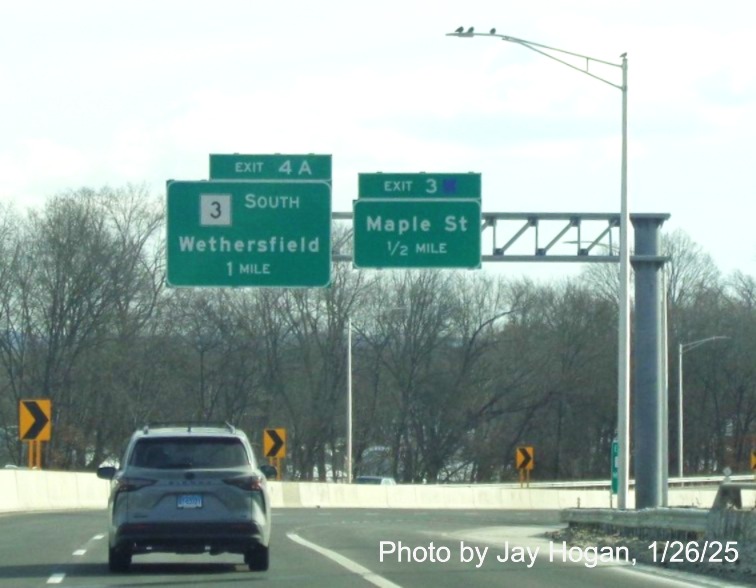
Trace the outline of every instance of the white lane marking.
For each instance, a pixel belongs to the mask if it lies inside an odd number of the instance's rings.
[[[52,575],[47,579],[47,584],[58,584],[62,583],[65,578],[66,574],[64,573],[57,573]],[[73,556],[78,557],[84,556],[87,552],[87,549],[83,548],[82,549],[78,549],[73,552]],[[105,537],[105,534],[98,534],[93,537],[90,541],[94,541],[101,540]]]
[[[310,542],[293,533],[287,533],[287,537],[293,541],[311,549],[339,564],[351,572],[360,576],[369,582],[380,588],[400,588],[402,587],[381,576],[373,572],[361,565],[343,556],[338,553]]]

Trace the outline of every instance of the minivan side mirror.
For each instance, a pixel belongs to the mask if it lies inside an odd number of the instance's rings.
[[[112,480],[117,470],[114,466],[103,466],[98,468],[97,473],[97,477],[103,479],[108,480]]]

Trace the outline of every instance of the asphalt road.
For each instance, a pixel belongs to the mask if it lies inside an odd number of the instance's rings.
[[[544,532],[559,528],[557,512],[357,510],[331,509],[276,509],[274,516],[270,571],[262,573],[249,572],[239,556],[153,554],[135,557],[129,574],[111,574],[107,568],[106,512],[102,511],[0,515],[0,588],[37,587],[55,585],[66,587],[219,587],[251,584],[281,587],[452,587],[584,587],[641,588],[725,585],[694,576],[672,575],[664,570],[620,561],[607,562],[591,567],[591,552],[564,554],[561,543],[546,539]],[[562,562],[570,557],[584,556],[580,562]]]

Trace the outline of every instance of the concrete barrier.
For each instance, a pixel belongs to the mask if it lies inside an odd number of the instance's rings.
[[[275,507],[301,508],[334,507],[354,508],[439,509],[519,509],[523,510],[556,509],[590,509],[611,507],[607,489],[541,488],[523,488],[494,485],[399,485],[392,486],[354,485],[313,482],[283,482],[269,481],[271,503]],[[14,470],[0,470],[0,512],[52,510],[59,509],[106,508],[109,489],[109,482],[98,479],[93,473],[60,472],[18,469]],[[711,507],[716,493],[715,489],[694,489],[683,488],[670,490],[670,506]],[[629,508],[634,508],[633,492],[629,492]]]
[[[62,472],[16,469],[18,470],[0,470],[0,512],[33,511],[71,509],[100,509],[106,507],[109,491],[109,483],[99,479],[92,473]]]
[[[0,473],[0,512],[18,510],[18,487],[16,481],[15,471],[2,470]]]
[[[311,508],[322,507],[415,509],[420,508],[443,509],[514,509],[527,510],[575,508],[604,508],[609,506],[609,494],[603,490],[590,490],[505,488],[494,486],[399,485],[393,486],[353,485],[310,482],[274,482],[269,482],[273,506]]]

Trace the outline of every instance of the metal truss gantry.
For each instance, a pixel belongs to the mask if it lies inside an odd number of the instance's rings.
[[[481,229],[484,246],[490,253],[481,255],[481,262],[552,262],[619,263],[619,239],[620,213],[547,213],[541,212],[523,213],[501,212],[483,212],[481,216]],[[348,250],[345,246],[353,237],[352,227],[341,242],[333,243],[332,261],[352,262],[352,255],[343,251]],[[643,213],[631,215],[633,222],[658,219],[662,222],[668,218],[668,214]],[[332,212],[332,220],[352,220],[353,212]],[[644,261],[663,262],[666,258],[643,256]]]

